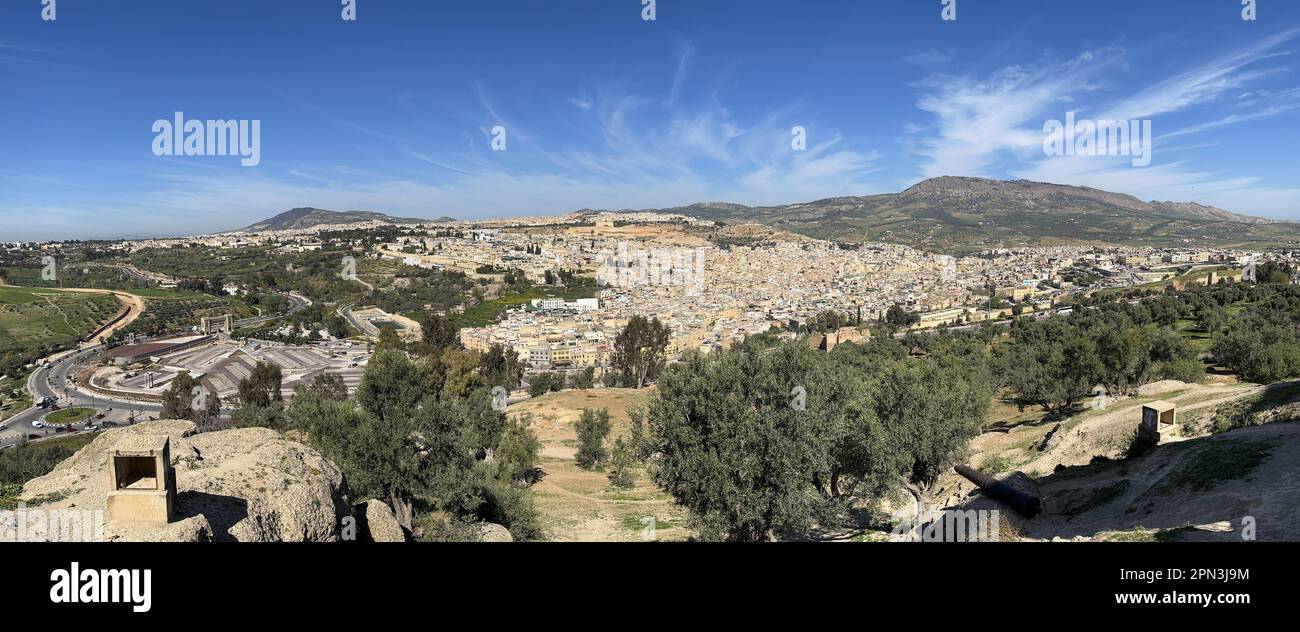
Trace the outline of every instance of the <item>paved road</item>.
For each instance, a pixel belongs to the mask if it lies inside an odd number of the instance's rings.
[[[356,329],[368,337],[377,338],[379,334],[378,329],[372,324],[356,317],[351,308],[354,304],[348,304],[337,309],[337,314],[344,318]]]
[[[43,364],[30,375],[27,386],[35,402],[46,396],[55,397],[61,407],[93,407],[106,413],[106,418],[123,423],[134,413],[137,419],[151,416],[156,418],[161,411],[161,404],[143,401],[112,398],[82,390],[72,382],[70,374],[78,362],[88,361],[92,363],[99,353],[99,347],[95,347],[57,354],[46,359],[52,366],[46,369]],[[12,417],[4,422],[5,431],[0,432],[0,443],[7,443],[23,434],[34,434],[39,435],[54,434],[53,430],[33,428],[31,423],[43,419],[50,411],[33,407]],[[108,406],[114,410],[107,411]]]
[[[300,312],[310,306],[313,303],[305,297],[289,292],[291,293],[276,293],[288,299],[289,307],[287,314],[294,314]],[[286,313],[269,315],[233,321],[234,327],[243,327],[255,325],[273,321],[285,317]]]

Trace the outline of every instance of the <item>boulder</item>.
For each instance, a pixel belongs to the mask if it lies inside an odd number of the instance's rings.
[[[507,528],[498,524],[485,522],[477,524],[480,534],[480,541],[485,542],[513,542],[513,537]]]
[[[383,502],[373,498],[359,508],[363,511],[365,521],[371,541],[376,542],[406,542],[406,535],[391,509]]]
[[[132,541],[169,540],[200,540],[235,541],[337,541],[342,517],[351,513],[342,496],[343,477],[338,468],[311,447],[286,439],[274,430],[263,428],[234,429],[196,435],[193,422],[161,419],[104,431],[95,440],[46,474],[26,483],[18,500],[47,509],[104,510],[107,491],[107,454],[118,444],[139,435],[168,435],[171,442],[171,461],[176,474],[177,496],[172,522],[166,525],[128,522],[105,523],[101,539]]]

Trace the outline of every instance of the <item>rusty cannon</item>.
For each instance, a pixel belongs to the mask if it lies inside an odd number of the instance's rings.
[[[1040,498],[1017,489],[1008,484],[995,479],[966,465],[956,465],[956,472],[976,485],[989,496],[1008,505],[1027,518],[1032,518],[1043,511],[1043,504]]]

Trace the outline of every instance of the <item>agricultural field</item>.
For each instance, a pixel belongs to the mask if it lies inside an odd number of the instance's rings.
[[[21,266],[10,266],[0,269],[0,278],[10,285],[28,287],[112,289],[134,292],[155,286],[153,282],[132,277],[111,264],[97,261],[89,262],[75,260],[73,255],[69,254],[59,258],[56,278],[52,280],[43,279],[41,267],[32,267],[31,262],[27,262]]]
[[[371,270],[373,261],[349,250],[326,250],[302,252],[286,252],[270,246],[254,246],[222,249],[202,246],[156,249],[139,250],[130,256],[130,263],[141,270],[166,274],[173,277],[205,280],[220,279],[223,283],[240,285],[253,291],[295,291],[318,300],[333,302],[359,300],[366,290],[361,284],[342,278],[344,256],[354,256],[359,278],[383,274],[387,270]]]
[[[111,295],[67,292],[37,288],[0,287],[0,353],[19,352],[56,345],[71,345],[120,313],[123,309],[121,301]]]
[[[230,297],[222,297],[166,291],[150,293],[145,299],[146,310],[130,325],[122,330],[122,334],[160,335],[188,331],[190,327],[198,325],[202,317],[212,317],[232,314],[236,320],[256,316],[256,312],[240,300]]]

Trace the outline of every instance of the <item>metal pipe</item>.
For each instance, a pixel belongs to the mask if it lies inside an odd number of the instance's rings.
[[[1010,506],[1018,512],[1028,518],[1032,518],[1043,512],[1043,504],[1039,497],[1021,491],[965,465],[958,465],[954,467],[956,472],[976,485],[989,496]]]

